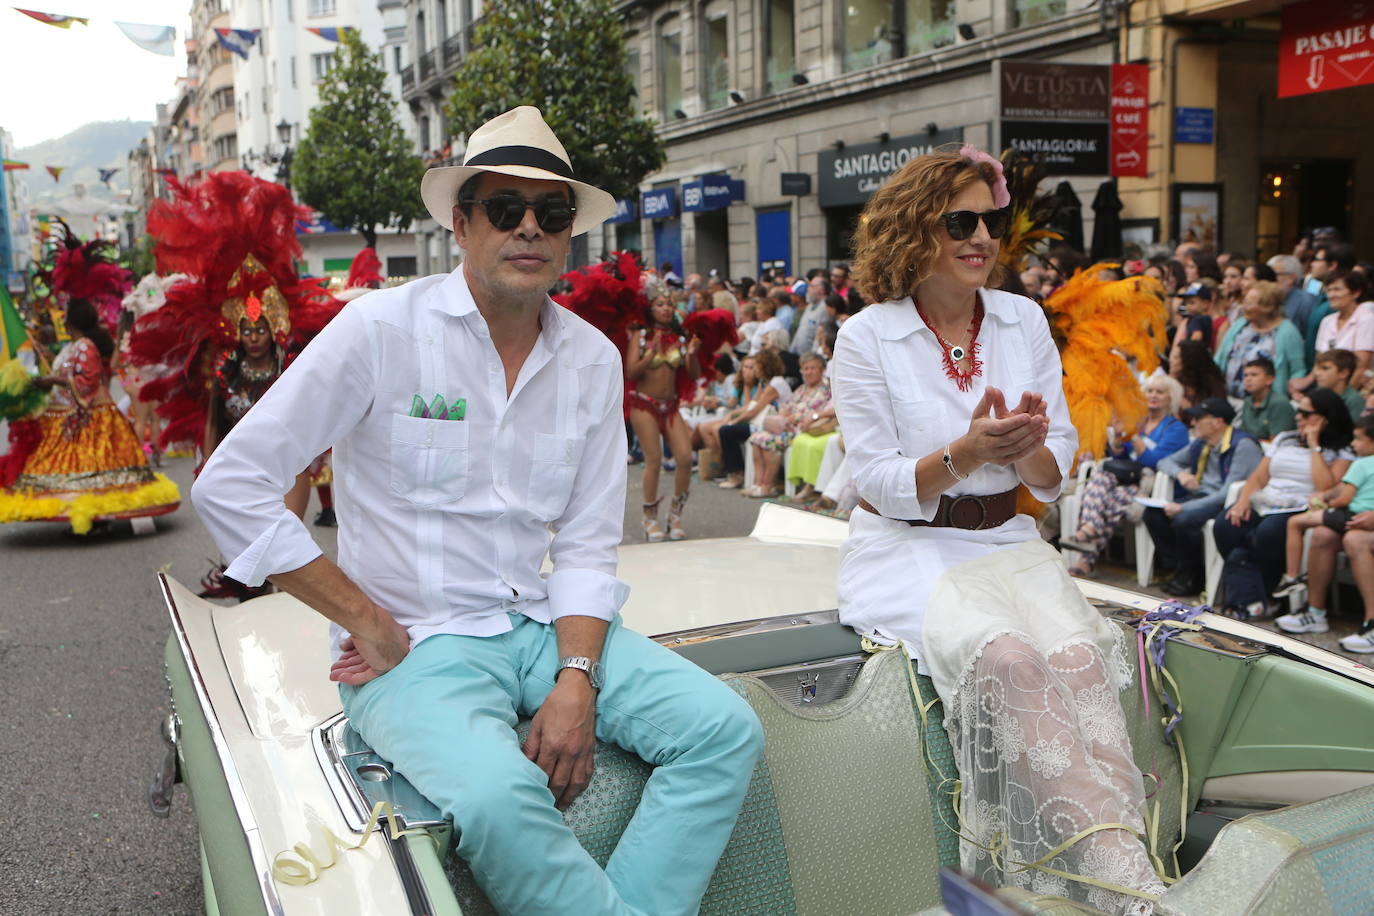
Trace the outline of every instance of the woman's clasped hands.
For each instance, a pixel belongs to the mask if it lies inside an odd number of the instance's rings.
[[[1049,426],[1045,401],[1041,395],[1025,391],[1015,409],[1008,410],[1002,391],[993,387],[988,387],[972,414],[966,438],[968,450],[980,465],[987,463],[1005,467],[1033,454],[1045,443]]]

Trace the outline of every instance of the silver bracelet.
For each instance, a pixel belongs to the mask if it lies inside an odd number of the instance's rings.
[[[967,475],[960,474],[955,467],[948,445],[946,445],[943,450],[942,460],[946,469],[956,481],[961,481],[965,480]]]

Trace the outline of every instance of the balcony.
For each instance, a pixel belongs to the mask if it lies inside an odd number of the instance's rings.
[[[435,50],[429,50],[420,55],[418,60],[419,82],[423,84],[436,77],[435,64]]]
[[[446,74],[452,71],[457,65],[462,55],[462,40],[460,35],[454,35],[445,38],[442,44],[442,66]]]
[[[415,68],[414,64],[405,66],[401,71],[401,85],[403,94],[409,93],[415,89]]]

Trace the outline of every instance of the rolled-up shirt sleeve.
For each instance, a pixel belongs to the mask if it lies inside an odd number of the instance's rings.
[[[568,505],[553,525],[554,535],[548,550],[552,569],[547,578],[547,594],[551,619],[574,615],[612,620],[628,597],[630,588],[616,577],[618,550],[623,531],[623,507],[627,481],[626,460],[627,443],[623,415],[623,389],[622,374],[618,358],[611,364],[596,367],[595,377],[601,392],[597,420],[588,432]]]
[[[1034,313],[1021,320],[1032,323],[1028,330],[1032,362],[1036,375],[1036,380],[1045,402],[1049,426],[1045,445],[1053,455],[1060,474],[1059,482],[1050,487],[1041,487],[1022,481],[1037,500],[1047,503],[1055,501],[1059,496],[1078,448],[1078,435],[1069,413],[1063,387],[1063,373],[1060,355],[1043,314],[1037,308]],[[1018,392],[1005,392],[1008,402],[1020,397]]]
[[[843,431],[847,461],[860,495],[886,517],[904,519],[932,519],[939,505],[938,495],[922,501],[917,494],[916,465],[919,456],[903,455],[887,384],[880,364],[878,336],[870,324],[847,322],[841,328],[835,350],[832,387],[837,414]]]
[[[300,519],[285,507],[284,498],[299,473],[363,419],[374,398],[374,359],[364,318],[355,306],[347,306],[301,354],[219,445],[191,489],[192,503],[225,557],[228,577],[250,586],[260,585],[267,576],[300,568],[323,554]]]

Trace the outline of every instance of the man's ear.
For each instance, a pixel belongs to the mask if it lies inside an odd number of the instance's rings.
[[[465,248],[465,242],[468,230],[468,221],[460,206],[455,203],[452,209],[452,222],[456,245],[461,248]]]

